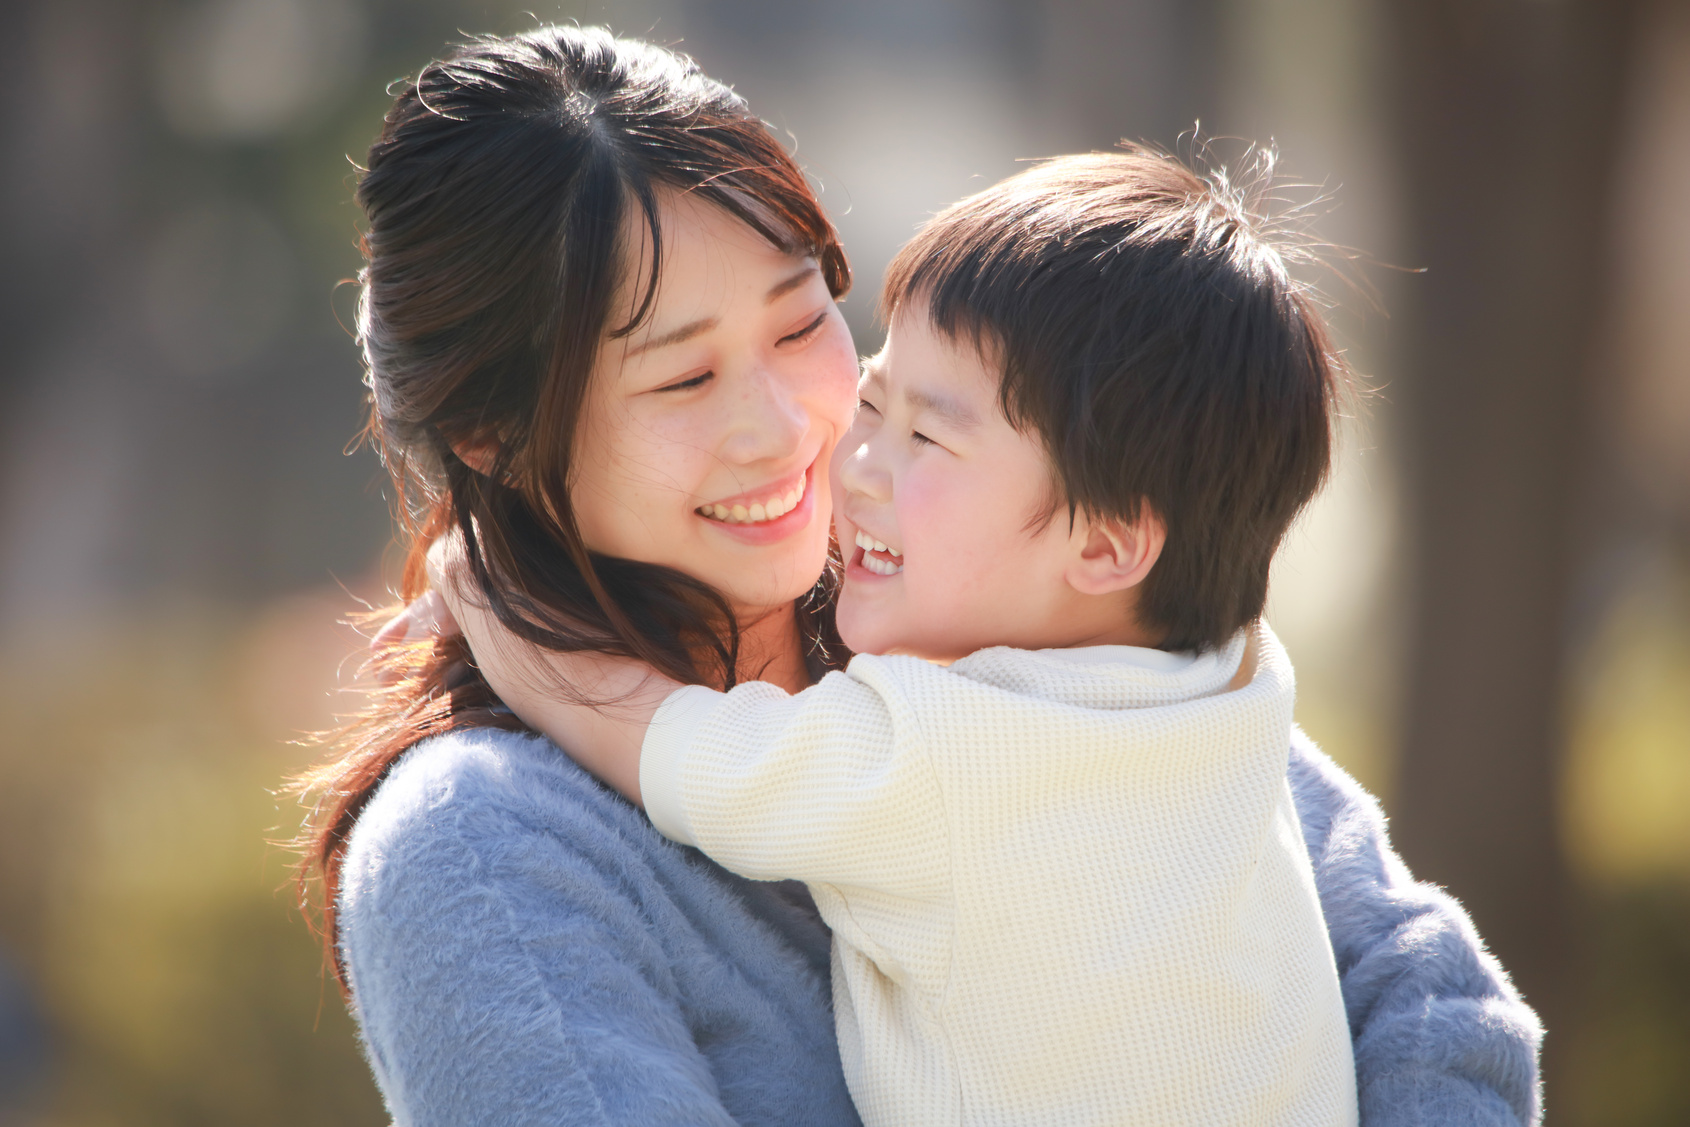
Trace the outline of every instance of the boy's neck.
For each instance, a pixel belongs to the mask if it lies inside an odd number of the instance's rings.
[[[1149,631],[1139,626],[1135,618],[1129,617],[1126,622],[1098,631],[1085,631],[1069,639],[1041,648],[1064,649],[1110,645],[1127,646],[1152,649],[1159,648],[1165,632]]]
[[[1135,590],[1085,598],[1058,622],[1041,623],[1040,628],[1020,637],[982,641],[978,648],[1001,646],[1028,650],[1069,649],[1108,645],[1158,649],[1166,636],[1165,631],[1145,629],[1137,620]],[[910,649],[894,650],[941,664],[948,664],[967,655],[963,653],[925,653]]]

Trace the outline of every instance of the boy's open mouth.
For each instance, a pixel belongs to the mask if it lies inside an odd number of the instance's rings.
[[[858,529],[855,538],[855,544],[861,550],[859,561],[864,568],[877,575],[888,576],[898,574],[903,569],[901,550],[891,547]]]

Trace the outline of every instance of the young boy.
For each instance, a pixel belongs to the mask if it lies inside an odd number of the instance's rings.
[[[1293,704],[1292,666],[1261,618],[1273,551],[1327,471],[1335,371],[1321,320],[1287,276],[1278,251],[1231,197],[1167,156],[1136,150],[1059,159],[1020,174],[941,213],[897,256],[886,283],[887,348],[865,366],[858,417],[834,458],[836,531],[848,554],[837,620],[853,662],[796,696],[758,682],[723,693],[691,685],[632,715],[621,752],[607,751],[602,714],[594,720],[594,753],[638,757],[638,792],[657,828],[750,878],[803,878],[834,935],[833,976],[839,1046],[853,1097],[866,1124],[1355,1124],[1357,1113],[1350,1040],[1333,960],[1285,775]],[[540,707],[483,662],[506,702],[565,746],[580,746],[570,706]]]

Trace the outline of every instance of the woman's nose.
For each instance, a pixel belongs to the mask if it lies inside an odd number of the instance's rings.
[[[735,404],[730,433],[724,446],[724,455],[731,461],[741,464],[788,457],[801,446],[811,427],[810,413],[805,403],[775,375],[767,372],[754,374],[747,382],[743,393]]]

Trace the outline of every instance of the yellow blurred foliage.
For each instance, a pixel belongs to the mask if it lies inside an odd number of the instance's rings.
[[[1615,607],[1575,673],[1563,805],[1565,831],[1572,862],[1581,877],[1594,884],[1643,883],[1663,879],[1690,880],[1690,581],[1681,575],[1629,589]]]
[[[333,623],[351,602],[339,591],[278,602],[250,620],[189,607],[92,629],[80,643],[70,631],[27,652],[0,653],[8,731],[0,762],[7,784],[0,796],[0,939],[35,983],[53,1032],[53,1074],[45,1079],[43,1127],[161,1124],[383,1123],[380,1104],[336,989],[322,978],[318,949],[295,907],[287,870],[292,858],[267,842],[293,833],[300,812],[271,791],[316,752],[282,741],[328,722],[336,667],[358,641]]]

